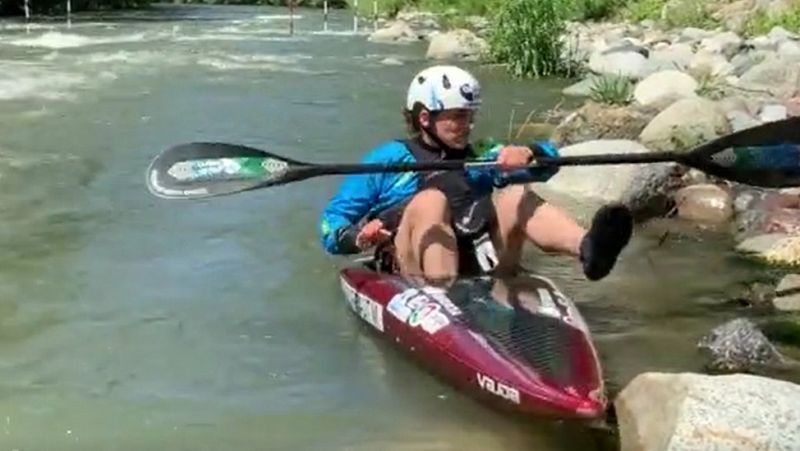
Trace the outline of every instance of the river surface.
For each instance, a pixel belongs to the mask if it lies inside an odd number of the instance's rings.
[[[0,21],[0,267],[0,448],[26,450],[219,450],[586,450],[599,448],[595,432],[569,425],[508,417],[455,391],[376,339],[349,313],[339,291],[336,269],[347,262],[322,254],[316,232],[318,213],[341,179],[326,177],[246,194],[197,202],[165,201],[152,197],[144,186],[144,168],[160,150],[186,141],[215,140],[252,145],[307,161],[354,162],[370,147],[403,133],[400,112],[409,78],[426,64],[424,43],[398,46],[368,43],[369,22],[354,33],[348,11],[333,11],[325,32],[321,11],[298,10],[291,37],[286,8],[160,6],[146,11],[75,15],[72,20]],[[641,228],[613,275],[599,283],[587,283],[572,260],[531,254],[536,269],[555,279],[580,305],[595,335],[612,393],[641,371],[697,371],[702,362],[693,345],[711,327],[741,313],[717,306],[731,286],[758,273],[729,254],[725,236],[673,234],[660,245],[658,227]],[[497,69],[470,66],[483,81],[485,102],[475,134],[504,137],[512,113],[518,121],[533,109],[544,110],[560,103],[562,82],[513,80]],[[403,64],[384,64],[387,57]]]

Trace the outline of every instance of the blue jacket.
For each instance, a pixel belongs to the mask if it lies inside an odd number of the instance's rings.
[[[360,252],[354,246],[351,239],[344,239],[344,231],[352,231],[364,218],[371,218],[383,211],[407,200],[417,193],[422,174],[416,172],[384,173],[351,175],[346,177],[339,190],[329,202],[323,211],[320,224],[321,244],[329,254],[347,254]],[[465,171],[466,178],[474,195],[478,197],[491,193],[494,188],[500,188],[512,184],[546,181],[558,170],[553,168],[526,168],[503,173],[494,169],[470,169]],[[364,157],[362,163],[404,163],[417,161],[416,157],[402,140],[394,140],[382,144],[375,148]],[[534,147],[538,155],[558,156],[558,151],[550,141],[535,142]],[[502,146],[497,144],[479,156],[476,160],[487,161],[495,161]]]

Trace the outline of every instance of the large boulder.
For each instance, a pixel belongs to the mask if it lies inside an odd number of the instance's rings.
[[[696,80],[687,74],[677,70],[665,70],[653,74],[638,83],[634,90],[634,98],[636,102],[642,105],[649,105],[666,101],[689,97],[695,97],[698,84]]]
[[[481,57],[488,49],[488,45],[485,40],[477,36],[471,31],[464,29],[458,29],[449,31],[445,33],[435,33],[432,37],[426,54],[426,58],[444,60],[460,59],[471,60],[475,60]]]
[[[560,145],[565,145],[599,139],[636,139],[658,111],[654,109],[634,106],[612,106],[600,104],[589,100],[582,107],[566,116],[558,125],[553,135],[553,140]]]
[[[667,163],[643,165],[620,165],[576,166],[564,167],[545,184],[537,184],[536,187],[545,194],[550,193],[558,195],[560,199],[575,205],[578,210],[584,211],[609,202],[621,202],[631,207],[638,220],[661,214],[669,207],[669,193],[674,187],[671,182],[673,174],[674,165]],[[610,153],[629,154],[648,153],[648,149],[635,141],[623,140],[592,140],[564,147],[560,151],[562,155],[593,155]]]
[[[710,376],[688,373],[673,374],[663,373],[643,373],[632,380],[621,392],[615,402],[619,426],[621,451],[742,450],[795,450],[800,442],[800,386],[792,383],[753,375],[732,375]]]
[[[780,266],[800,266],[800,236],[793,236],[782,233],[771,233],[747,238],[736,246],[736,250],[746,255],[765,263]]]
[[[645,69],[647,58],[640,53],[635,51],[613,51],[609,52],[596,52],[592,54],[589,60],[589,69],[593,72],[598,74],[623,76],[635,79],[641,78]]]
[[[640,141],[652,150],[688,150],[694,146],[729,133],[731,130],[730,125],[723,111],[712,101],[698,97],[678,100],[656,116],[642,131],[640,135]]]
[[[675,195],[675,200],[678,212],[678,216],[685,219],[702,223],[717,224],[727,222],[733,215],[733,210],[732,199],[729,192],[716,185],[710,184],[699,184],[685,187],[680,189]]]
[[[407,23],[401,20],[397,20],[389,24],[385,27],[375,31],[368,37],[368,41],[378,43],[407,43],[419,41],[422,37]]]
[[[800,63],[793,61],[777,57],[768,57],[762,63],[758,64],[747,71],[741,76],[738,82],[739,87],[750,91],[766,93],[779,98],[790,98],[796,95],[800,95]]]

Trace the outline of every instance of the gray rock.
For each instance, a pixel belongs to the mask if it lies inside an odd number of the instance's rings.
[[[710,450],[751,451],[756,450],[795,451],[800,440],[800,413],[797,408],[800,403],[800,385],[764,377],[743,374],[712,376],[687,373],[674,374],[660,373],[645,373],[637,376],[622,390],[614,402],[618,419],[621,451],[679,451]]]
[[[738,318],[717,327],[699,340],[697,346],[709,356],[707,367],[713,371],[728,372],[752,372],[761,367],[774,367],[784,365],[787,361],[751,321],[744,318]]]

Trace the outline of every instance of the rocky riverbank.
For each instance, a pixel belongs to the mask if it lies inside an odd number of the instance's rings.
[[[565,55],[581,67],[582,80],[564,90],[564,95],[587,99],[577,110],[550,115],[549,124],[522,124],[527,130],[551,130],[548,136],[560,145],[563,156],[608,153],[641,153],[666,150],[690,150],[693,146],[738,130],[800,114],[800,36],[797,31],[774,27],[766,34],[747,37],[735,31],[743,21],[740,9],[729,8],[719,20],[728,26],[712,30],[696,28],[667,29],[648,20],[641,23],[569,23]],[[740,319],[720,325],[698,341],[698,351],[708,356],[707,372],[735,374],[642,374],[629,383],[616,399],[622,449],[638,450],[719,449],[794,449],[800,441],[800,418],[794,406],[800,405],[800,386],[763,375],[796,364],[783,355],[751,320]],[[735,299],[782,320],[782,336],[797,345],[800,341],[800,275],[793,273],[800,264],[800,189],[764,189],[722,180],[673,163],[633,166],[565,167],[546,184],[536,184],[539,190],[569,199],[589,210],[604,202],[621,201],[633,206],[639,222],[669,215],[702,229],[729,233],[739,255],[773,267],[785,276],[778,285],[755,289]],[[487,50],[488,21],[479,17],[469,18],[465,29],[443,30],[434,14],[406,12],[387,22],[368,38],[373,42],[396,43],[428,41],[427,58],[441,61],[480,60]]]

